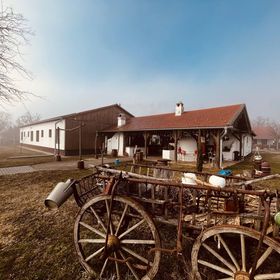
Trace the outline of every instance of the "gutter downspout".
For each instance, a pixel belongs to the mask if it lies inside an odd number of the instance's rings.
[[[219,162],[219,166],[222,170],[222,166],[223,160],[222,161],[223,156],[223,138],[226,134],[227,136],[228,131],[228,127],[224,127],[224,130],[220,137],[220,157]]]

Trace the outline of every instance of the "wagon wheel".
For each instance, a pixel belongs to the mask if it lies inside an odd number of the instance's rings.
[[[84,268],[92,275],[97,278],[108,279],[114,275],[117,279],[131,279],[144,280],[153,279],[158,270],[161,255],[159,250],[150,250],[153,248],[160,248],[161,244],[158,232],[153,221],[141,205],[128,197],[114,196],[113,201],[111,215],[111,221],[109,227],[107,246],[105,251],[105,244],[111,200],[111,195],[100,195],[93,198],[82,207],[76,219],[74,230],[74,240],[79,259]]]
[[[249,228],[231,225],[225,225],[223,226],[214,226],[202,232],[195,242],[192,251],[192,266],[194,279],[237,280],[249,280],[259,238],[262,235],[258,232]],[[258,259],[256,272],[255,275],[252,279],[258,280],[275,279],[280,279],[280,266],[278,261],[280,257],[280,244],[271,238],[265,236],[260,254]]]

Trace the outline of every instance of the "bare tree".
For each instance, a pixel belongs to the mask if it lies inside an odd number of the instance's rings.
[[[269,120],[271,119],[262,116],[258,116],[256,119],[252,120],[252,125],[253,127],[264,126],[270,126],[271,121]]]
[[[0,115],[0,132],[12,126],[12,122],[11,119],[12,119],[10,114],[6,112],[2,112],[1,110]]]
[[[30,124],[34,122],[36,122],[40,120],[41,119],[40,115],[36,113],[37,114],[32,115],[28,110],[24,115],[20,116],[16,121],[16,126],[19,127]]]
[[[13,8],[5,8],[0,14],[0,105],[7,103],[21,102],[27,98],[28,93],[18,88],[15,84],[14,76],[16,73],[20,74],[24,77],[30,77],[30,73],[24,68],[22,64],[18,62],[22,57],[21,51],[22,47],[28,43],[28,37],[32,34],[31,30],[27,27],[25,19],[22,14],[14,13]]]
[[[279,150],[280,134],[280,122],[278,121],[272,121],[270,124],[270,126],[274,129],[276,136],[276,149]]]

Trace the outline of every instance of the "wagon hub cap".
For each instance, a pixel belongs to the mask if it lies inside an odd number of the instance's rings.
[[[234,280],[250,280],[250,276],[247,272],[239,271],[240,272],[236,272],[234,278]]]
[[[117,236],[113,235],[109,235],[108,238],[107,246],[110,248],[112,248],[114,250],[118,250],[120,246],[120,241]]]

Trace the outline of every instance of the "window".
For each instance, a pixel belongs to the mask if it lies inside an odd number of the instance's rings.
[[[31,136],[30,137],[31,139],[29,140],[33,141],[33,131],[31,131]]]
[[[23,137],[25,137],[25,130],[23,133]]]
[[[21,132],[21,140],[23,140],[23,132]]]
[[[36,142],[39,142],[39,132],[41,131],[37,130],[36,133]]]
[[[44,130],[41,130],[41,136],[43,139],[44,135]]]
[[[49,129],[49,136],[51,139],[52,135],[52,131],[53,130]]]

